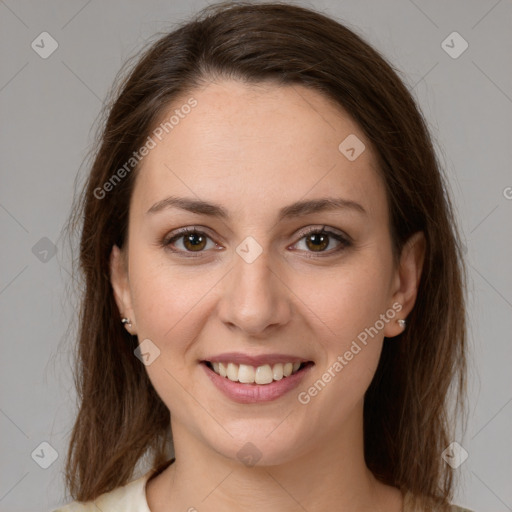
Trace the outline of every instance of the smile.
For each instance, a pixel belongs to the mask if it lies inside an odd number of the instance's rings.
[[[238,382],[248,384],[256,384],[265,385],[286,378],[300,370],[306,363],[297,362],[277,363],[273,365],[266,364],[256,367],[249,365],[243,364],[216,362],[207,362],[207,364],[216,374],[229,379],[234,382]]]
[[[313,361],[300,361],[278,362],[263,364],[254,365],[224,361],[209,361],[203,360],[200,365],[204,370],[212,383],[223,395],[233,401],[244,404],[273,401],[285,395],[296,388],[314,366]]]

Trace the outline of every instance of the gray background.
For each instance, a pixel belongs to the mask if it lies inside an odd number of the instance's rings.
[[[65,334],[69,322],[77,318],[68,294],[70,259],[60,235],[71,204],[74,179],[91,145],[96,118],[113,80],[122,63],[158,31],[169,29],[208,3],[203,1],[123,1],[76,0],[28,1],[0,0],[0,111],[1,147],[0,223],[2,231],[0,293],[1,329],[0,416],[0,511],[47,511],[66,501],[62,476],[66,446],[76,404],[69,364],[72,337]],[[428,119],[442,163],[446,169],[466,245],[470,283],[469,306],[471,355],[470,410],[467,434],[457,439],[470,455],[456,471],[463,477],[456,501],[479,512],[512,510],[512,450],[510,440],[512,429],[512,351],[509,344],[512,327],[511,219],[512,207],[511,143],[512,99],[512,4],[510,0],[454,1],[325,1],[318,0],[299,4],[314,7],[345,22],[380,50],[402,73]],[[440,44],[455,30],[470,44],[459,58],[451,58]],[[45,30],[58,42],[57,50],[44,60],[30,45]],[[41,442],[49,443],[59,457],[46,470],[38,465],[51,462],[52,450]],[[52,243],[57,245],[57,254],[52,257]],[[460,49],[460,42],[449,43]]]

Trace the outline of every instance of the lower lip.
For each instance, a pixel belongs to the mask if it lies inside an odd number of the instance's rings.
[[[296,373],[282,379],[265,385],[253,384],[245,384],[232,381],[226,377],[222,377],[209,368],[205,363],[200,363],[215,386],[229,398],[234,401],[242,404],[265,402],[275,400],[297,387],[305,376],[313,366],[312,364],[305,367]]]

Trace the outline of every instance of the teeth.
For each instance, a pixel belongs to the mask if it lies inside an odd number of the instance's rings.
[[[250,365],[230,363],[212,362],[213,371],[221,376],[228,378],[230,381],[250,384],[254,383],[259,384],[268,384],[274,381],[277,381],[287,377],[297,372],[301,364],[300,362],[290,362],[283,364],[278,362],[272,366],[267,364],[258,367],[254,367]]]
[[[285,363],[283,367],[283,373],[284,377],[288,377],[292,373],[293,369],[293,363]]]
[[[273,380],[273,375],[272,368],[268,365],[259,366],[256,370],[254,381],[257,384],[270,384]]]
[[[283,365],[281,364],[275,364],[273,367],[273,379],[276,380],[281,380],[283,377]]]
[[[227,368],[227,375],[228,379],[229,379],[236,382],[238,379],[239,367],[233,363],[228,363]]]
[[[245,365],[241,364],[240,366],[239,364],[238,377],[238,381],[242,383],[251,383],[255,381],[255,371],[253,367],[248,365]]]

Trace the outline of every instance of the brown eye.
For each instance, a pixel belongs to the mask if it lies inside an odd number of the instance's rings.
[[[209,249],[218,247],[208,235],[194,228],[184,228],[172,234],[161,242],[162,246],[179,255],[188,256],[200,256]],[[346,237],[340,234],[324,229],[317,228],[305,232],[297,244],[303,240],[305,241],[305,247],[304,252],[311,254],[315,253],[319,256],[329,256],[339,252],[351,246],[351,241]],[[208,241],[212,241],[212,245],[208,248]],[[329,248],[334,242],[335,248]]]
[[[307,253],[316,253],[320,256],[328,256],[339,252],[349,247],[351,244],[350,240],[338,233],[326,230],[325,228],[320,229],[316,228],[317,229],[311,229],[303,234],[302,238],[299,240],[299,244],[304,239],[305,251]],[[331,246],[333,241],[335,246],[329,250],[325,250]]]
[[[183,244],[187,250],[196,251],[200,251],[205,247],[206,243],[206,237],[199,233],[190,233],[183,236]]]
[[[197,253],[198,257],[207,248],[208,240],[211,240],[205,233],[193,228],[185,228],[167,238],[162,242],[162,246],[170,250],[175,253],[183,254],[185,256],[190,256],[190,253]],[[217,245],[212,241],[211,241],[213,246]]]
[[[308,248],[314,251],[323,251],[329,244],[329,235],[321,233],[314,233],[306,236],[306,244]]]

